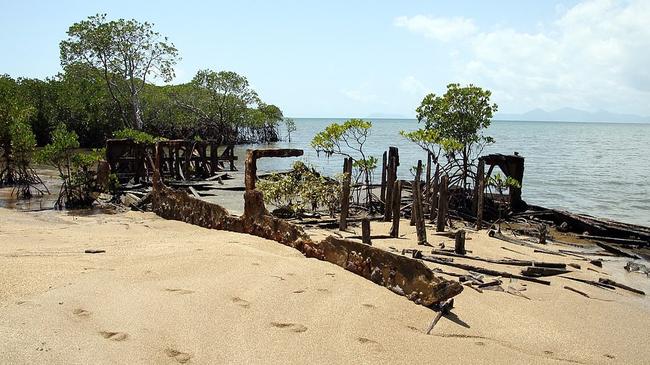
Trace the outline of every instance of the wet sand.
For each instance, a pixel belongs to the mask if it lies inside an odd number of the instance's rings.
[[[443,318],[429,335],[423,334],[436,313],[334,265],[305,257],[289,247],[259,237],[206,229],[174,221],[166,221],[150,213],[128,213],[79,216],[56,212],[20,212],[0,208],[0,355],[4,363],[56,364],[111,363],[172,364],[177,363],[366,363],[370,364],[465,363],[647,363],[650,353],[647,334],[650,323],[648,298],[619,290],[612,292],[559,278],[551,278],[552,286],[505,280],[503,286],[517,286],[531,300],[503,292],[466,290],[455,298],[454,316]],[[491,239],[483,233],[468,233],[467,249],[480,256],[523,258],[580,263],[582,269],[571,275],[593,279],[601,275],[585,269],[588,263],[573,259],[533,253],[533,249]],[[622,272],[625,260],[611,258],[600,271],[608,273],[614,279],[642,289],[647,288],[647,277]],[[403,239],[374,240],[376,247],[415,248],[414,230],[405,223]],[[562,288],[566,284],[589,294],[592,300]],[[381,234],[389,225],[373,222],[373,234]],[[459,260],[470,264],[504,270],[509,267]],[[431,244],[452,241],[429,233]],[[87,248],[107,251],[99,254],[83,253]],[[504,246],[519,251],[521,255],[500,248]],[[444,271],[462,272],[444,266]]]

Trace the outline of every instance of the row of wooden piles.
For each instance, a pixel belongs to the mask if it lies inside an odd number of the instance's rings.
[[[427,242],[425,225],[428,217],[431,224],[435,224],[437,232],[444,232],[448,223],[449,211],[449,177],[441,172],[438,164],[432,172],[433,156],[428,154],[426,166],[426,171],[423,171],[423,160],[418,160],[414,181],[402,180],[398,178],[399,156],[399,151],[397,147],[389,147],[388,151],[384,152],[382,159],[382,168],[379,200],[383,206],[383,221],[392,222],[390,237],[399,237],[400,219],[404,210],[410,206],[410,224],[416,228],[418,243],[423,244]],[[339,230],[347,230],[350,205],[352,162],[352,158],[345,158],[343,169],[344,177],[341,198],[341,213],[339,219]],[[480,160],[475,186],[473,210],[476,214],[476,227],[482,227],[485,184],[484,174],[485,162]],[[369,241],[369,219],[365,217],[362,221],[362,235],[364,242]],[[403,192],[408,188],[411,192],[411,203],[404,205]]]

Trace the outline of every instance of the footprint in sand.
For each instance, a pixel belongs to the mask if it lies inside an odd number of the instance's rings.
[[[78,308],[73,310],[73,314],[79,317],[87,317],[91,315],[91,312],[80,308]]]
[[[308,328],[302,324],[290,323],[275,322],[271,322],[271,326],[278,328],[286,328],[292,331],[293,332],[299,333],[306,332]]]
[[[317,291],[322,292],[329,292],[329,290],[324,288],[318,288]]]
[[[166,287],[165,291],[174,293],[179,294],[183,294],[183,295],[187,294],[191,294],[195,292],[191,290],[182,289],[178,288],[171,289]]]
[[[418,327],[408,325],[407,328],[416,332],[422,332],[421,329],[417,328]]]
[[[165,348],[165,353],[168,357],[172,358],[177,361],[177,362],[182,364],[186,363],[191,359],[192,355],[169,348],[167,348],[166,350]]]
[[[250,306],[250,302],[247,301],[238,297],[233,297],[232,296],[231,301],[241,307],[245,308],[249,308]]]
[[[102,331],[98,333],[104,338],[107,339],[114,341],[123,341],[127,339],[129,337],[127,333],[121,332],[114,332]]]
[[[293,293],[303,293],[306,291],[302,289],[297,290],[293,291]]]
[[[364,307],[374,309],[377,307],[375,305],[371,304],[363,303],[365,304],[362,304]]]

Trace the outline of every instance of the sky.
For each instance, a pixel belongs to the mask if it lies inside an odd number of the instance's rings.
[[[550,110],[568,107],[592,111],[605,110],[650,116],[650,0],[612,0],[556,1],[551,0],[439,1],[412,0],[242,1],[16,1],[0,0],[0,72],[16,77],[47,78],[61,71],[58,46],[70,25],[98,13],[105,13],[111,19],[124,18],[150,22],[177,47],[182,58],[177,65],[175,83],[188,82],[199,69],[230,70],[244,75],[265,102],[278,105],[289,117],[414,117],[416,108],[427,93],[443,94],[448,83],[474,84],[491,90],[501,113],[522,113],[535,108]]]

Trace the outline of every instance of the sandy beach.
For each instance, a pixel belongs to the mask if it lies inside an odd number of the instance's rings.
[[[82,216],[47,211],[31,213],[0,209],[0,326],[2,362],[15,364],[206,363],[409,363],[644,363],[650,354],[647,332],[650,325],[648,298],[618,290],[612,292],[554,277],[551,286],[506,280],[503,287],[516,286],[530,299],[492,290],[479,293],[468,288],[455,299],[454,315],[444,317],[429,336],[424,333],[436,313],[332,264],[302,257],[301,253],[273,241],[247,235],[205,229],[179,222],[164,220],[151,213],[125,213]],[[482,232],[468,234],[467,248],[477,255],[503,257],[505,242],[494,240]],[[613,258],[600,269],[620,281],[647,290],[647,278],[638,274],[622,274],[622,260]],[[414,248],[413,229],[405,225],[401,239],[375,240],[376,247]],[[531,258],[533,249],[511,244],[511,248],[523,254],[505,253],[514,258]],[[589,294],[591,300],[562,288],[566,284]],[[581,277],[600,275],[586,269],[582,261]],[[83,253],[88,249],[106,250],[97,254]],[[450,240],[432,235],[431,242]],[[383,222],[372,227],[381,234]]]

